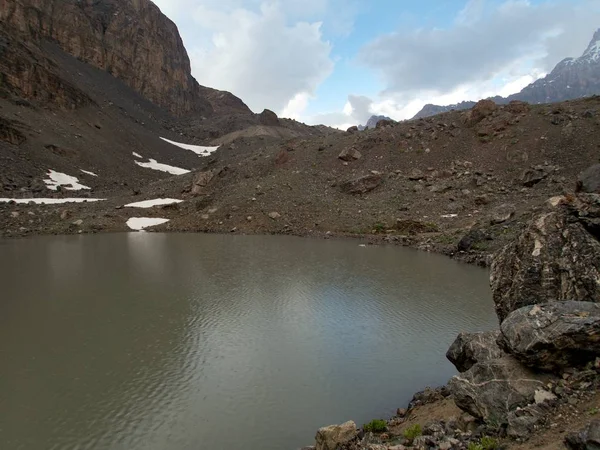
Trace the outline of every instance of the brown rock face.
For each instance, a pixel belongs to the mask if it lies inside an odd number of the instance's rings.
[[[18,34],[22,40],[39,43],[44,39],[50,39],[58,43],[64,51],[91,65],[108,72],[128,85],[149,100],[177,115],[197,112],[208,116],[223,108],[230,112],[251,113],[243,102],[231,94],[201,87],[191,75],[189,59],[175,24],[160,12],[159,8],[148,0],[35,0],[0,0],[0,23],[8,32]]]

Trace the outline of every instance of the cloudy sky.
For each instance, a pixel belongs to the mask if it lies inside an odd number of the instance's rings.
[[[268,107],[283,117],[291,117],[310,124],[322,123],[343,128],[366,121],[371,114],[384,114],[398,120],[412,117],[425,103],[448,104],[490,96],[511,94],[550,71],[564,57],[581,55],[600,24],[600,0],[225,0],[153,0],[178,26],[191,59],[193,74],[202,85],[230,91],[240,97],[257,113]]]

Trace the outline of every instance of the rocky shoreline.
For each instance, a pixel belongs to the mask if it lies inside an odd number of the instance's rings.
[[[600,173],[600,166],[595,166],[580,178],[577,193],[556,199],[552,207],[536,215],[514,240],[494,255],[491,267],[490,283],[500,326],[496,331],[460,334],[445,355],[459,371],[445,387],[417,392],[406,409],[399,409],[397,415],[385,421],[377,420],[358,428],[353,421],[318,429],[314,446],[303,449],[329,450],[480,449],[520,448],[571,449],[597,449],[600,444],[600,344],[600,199],[597,183],[580,183]]]

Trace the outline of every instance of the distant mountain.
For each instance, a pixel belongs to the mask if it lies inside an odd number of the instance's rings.
[[[374,129],[379,121],[382,120],[394,120],[386,116],[380,115],[374,115],[369,118],[365,126],[359,124],[358,128],[361,132],[362,131],[366,129]]]
[[[525,87],[522,91],[504,98],[498,96],[490,98],[497,103],[502,104],[514,100],[519,100],[534,104],[559,102],[593,95],[600,94],[600,28],[595,33],[589,45],[581,57],[575,58],[567,58],[557,64],[550,74]],[[466,101],[458,104],[443,106],[428,104],[413,118],[427,117],[453,110],[463,110],[472,108],[476,102]]]

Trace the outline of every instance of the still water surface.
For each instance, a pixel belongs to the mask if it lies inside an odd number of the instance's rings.
[[[441,385],[455,372],[443,355],[457,332],[489,329],[496,325],[486,271],[434,255],[396,247],[359,247],[357,241],[313,240],[289,237],[135,233],[91,236],[48,237],[0,242],[0,448],[15,450],[204,450],[292,450],[311,443],[317,427],[351,419],[360,424],[373,418],[389,416],[426,385]]]

